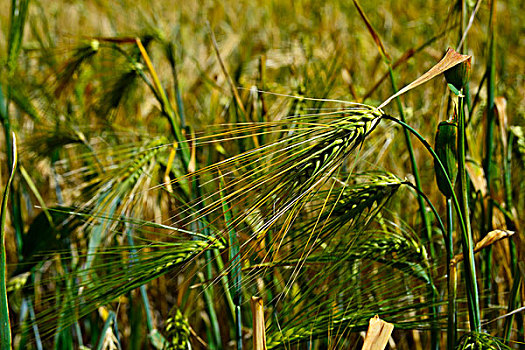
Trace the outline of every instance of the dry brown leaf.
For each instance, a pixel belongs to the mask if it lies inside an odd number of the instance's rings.
[[[471,59],[471,56],[467,55],[463,55],[457,52],[450,47],[441,61],[440,61],[429,70],[411,83],[403,88],[383,102],[378,108],[380,109],[384,107],[390,103],[393,99],[403,94],[412,89],[429,81],[435,77],[454,67],[459,64],[467,61]]]
[[[377,315],[369,320],[369,325],[362,349],[363,350],[384,350],[387,344],[391,334],[394,328],[394,325],[385,321],[381,320],[378,315]]]
[[[504,238],[512,236],[516,232],[505,230],[493,230],[487,234],[484,238],[477,243],[474,249],[474,254],[485,248]],[[451,264],[456,264],[464,259],[463,254],[458,254],[451,260]]]
[[[484,175],[484,172],[482,167],[475,163],[470,162],[466,162],[465,165],[468,174],[476,192],[481,192],[484,199],[487,193],[487,188],[486,179]]]

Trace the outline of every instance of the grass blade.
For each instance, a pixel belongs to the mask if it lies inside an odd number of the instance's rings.
[[[11,73],[16,65],[16,60],[18,56],[22,46],[23,34],[28,11],[29,4],[29,0],[12,0],[11,5],[11,13],[9,33],[8,42],[8,68]]]
[[[226,198],[226,195],[224,187],[226,187],[222,174],[220,174],[220,195],[223,202],[222,207],[224,217],[228,232],[229,242],[229,260],[232,267],[231,268],[230,277],[233,300],[235,304],[235,327],[237,346],[238,350],[242,350],[242,323],[241,314],[242,292],[242,280],[241,269],[240,252],[239,239],[236,231],[232,224],[232,210]]]
[[[3,195],[0,216],[0,295],[0,309],[1,313],[0,324],[0,339],[3,349],[11,349],[11,331],[9,317],[9,312],[6,285],[6,278],[7,264],[6,259],[5,236],[6,233],[5,228],[7,207],[7,203],[9,196],[10,189],[17,167],[17,151],[16,136],[13,131],[12,136],[12,159],[13,159],[11,171]]]

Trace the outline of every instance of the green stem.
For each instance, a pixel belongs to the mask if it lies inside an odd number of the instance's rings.
[[[461,0],[461,24],[459,34],[459,38],[458,40],[462,41],[463,35],[466,31],[468,26],[468,17],[469,19],[468,10],[468,5],[466,0]],[[471,107],[470,90],[470,86],[468,80],[464,86],[464,90],[466,98],[466,102],[468,107],[469,112]],[[463,40],[462,48],[460,52],[467,54],[467,43],[468,37],[466,34]],[[459,47],[458,50],[459,52]]]
[[[152,316],[146,289],[146,285],[142,285],[139,289],[140,291],[146,316],[146,321],[149,334],[154,330],[153,318]],[[134,241],[131,229],[126,223],[127,228],[126,232],[128,243],[130,247],[134,246]],[[132,257],[131,264],[134,264],[136,261],[136,248],[131,248],[130,251]]]
[[[180,125],[176,123],[174,110],[162,85],[150,58],[140,39],[137,38],[135,42],[149,71],[153,81],[153,84],[164,114],[167,117],[171,127],[172,133],[178,143],[182,153],[181,160],[185,169],[187,170],[190,163],[190,153],[186,139],[183,134]]]
[[[188,142],[181,129],[180,125],[176,123],[174,110],[168,98],[146,50],[138,37],[135,42],[140,51],[152,78],[153,82],[154,91],[158,99],[161,104],[164,115],[168,118],[174,138],[179,143],[179,147],[181,151],[181,155],[180,159],[185,170],[189,171],[191,159],[190,151]],[[211,288],[203,287],[204,300],[210,320],[211,327],[210,332],[211,336],[209,344],[211,349],[218,349],[222,348],[219,325],[213,302],[213,297]],[[206,280],[210,280],[212,276],[212,253],[207,249],[205,253]],[[198,183],[198,176],[192,182],[194,193],[197,193],[197,198],[199,198],[200,187]],[[199,277],[204,283],[205,277],[199,274]],[[206,232],[207,228],[201,228]],[[200,226],[200,220],[197,224]]]
[[[447,334],[447,350],[454,350],[456,341],[456,320],[457,316],[456,311],[456,283],[455,274],[456,276],[455,267],[451,267],[451,261],[454,257],[453,240],[453,216],[452,201],[450,198],[446,198],[447,226],[447,237],[446,241],[447,259],[447,273],[448,295],[448,311]]]
[[[462,234],[462,243],[465,260],[465,270],[467,290],[467,295],[470,319],[471,330],[479,332],[481,329],[480,325],[479,302],[479,298],[477,289],[475,267],[472,237],[468,215],[468,205],[464,205],[468,199],[464,190],[466,185],[465,157],[464,122],[464,114],[460,112],[458,136],[458,157],[459,167],[458,174],[460,185],[460,190],[461,206],[457,197],[454,193],[452,184],[444,166],[439,158],[428,142],[415,130],[407,124],[391,116],[386,115],[381,118],[391,120],[401,125],[417,137],[432,155],[442,170],[445,176],[448,185],[453,194],[452,197],[454,206],[457,213]],[[461,186],[462,180],[465,186]],[[460,102],[461,108],[464,103]]]
[[[478,298],[474,255],[473,254],[473,243],[468,202],[468,190],[466,184],[467,181],[465,167],[466,137],[466,122],[465,109],[463,104],[465,94],[469,113],[471,109],[470,90],[468,80],[463,88],[459,97],[459,114],[457,141],[458,165],[458,176],[460,201],[466,230],[463,234],[462,241],[463,253],[466,258],[464,266],[465,268],[465,276],[467,287],[467,296],[469,308],[470,321],[471,331],[480,331],[480,323],[479,302]],[[466,30],[468,18],[467,4],[467,0],[461,0],[461,26],[459,34],[460,40]],[[463,43],[463,52],[467,52],[467,37],[465,37]],[[453,259],[453,250],[449,254]],[[450,340],[456,340],[455,337]],[[454,289],[453,294],[456,294]]]
[[[36,347],[37,350],[42,350],[43,348],[42,342],[41,339],[36,321],[36,317],[34,309],[32,302],[30,298],[27,299],[27,300],[29,312],[30,314],[30,319],[32,324],[34,336],[35,337],[34,339]]]
[[[513,283],[510,295],[507,311],[509,313],[513,311],[516,307],[517,302],[519,298],[521,286],[521,274],[518,267],[513,276]],[[505,319],[504,330],[503,335],[506,343],[510,341],[512,326],[514,319],[514,314]]]
[[[217,319],[217,315],[215,311],[213,298],[211,289],[205,286],[203,288],[203,292],[205,303],[210,320],[210,324],[211,328],[210,332],[212,337],[209,339],[209,343],[210,349],[222,349],[222,344],[220,336],[220,331]],[[203,274],[199,272],[198,276],[201,283],[204,283],[205,281]]]
[[[470,218],[468,200],[467,177],[465,163],[466,165],[466,137],[464,107],[463,103],[464,99],[460,94],[458,104],[458,136],[457,147],[459,195],[460,199],[460,208],[464,222],[464,229],[462,239],[463,252],[465,259],[464,263],[467,294],[468,301],[471,331],[476,332],[481,332],[479,301],[478,290],[477,286],[472,233],[470,222]]]
[[[483,165],[487,186],[487,192],[489,196],[486,209],[485,225],[486,225],[483,235],[485,235],[492,230],[493,203],[492,196],[492,161],[494,150],[494,135],[495,103],[494,104],[495,95],[495,35],[494,31],[495,9],[496,0],[491,1],[489,25],[490,38],[489,41],[489,50],[487,64],[488,79],[487,80],[487,127],[485,135],[485,156]],[[492,276],[491,277],[492,263],[492,251],[490,248],[485,251],[485,287],[490,293]]]
[[[224,189],[226,185],[221,173],[219,184],[220,184],[220,193],[222,204],[222,208],[229,239],[229,261],[231,265],[230,277],[232,290],[233,301],[235,305],[235,332],[236,336],[237,350],[242,350],[242,324],[241,313],[242,291],[242,278],[241,271],[240,248],[238,236],[233,223],[233,219],[232,210],[228,203],[228,199]]]
[[[505,216],[508,230],[516,230],[513,214],[513,210],[511,178],[512,145],[514,140],[514,135],[511,133],[508,138],[507,143],[507,148],[502,150],[504,178],[505,201],[507,214]],[[520,297],[520,290],[522,277],[520,269],[518,265],[518,256],[517,247],[513,240],[509,240],[511,259],[511,269],[514,280],[509,299],[508,312],[512,311],[515,307]],[[512,325],[514,320],[514,315],[505,319],[503,337],[507,343],[510,341]],[[522,321],[518,325],[522,326]],[[503,211],[503,207],[499,209]]]
[[[177,108],[180,120],[180,124],[183,129],[186,125],[186,121],[184,109],[184,104],[182,99],[182,95],[180,89],[178,75],[177,70],[176,63],[174,60],[174,64],[172,68],[172,73],[174,81],[174,87],[177,106]]]
[[[20,261],[22,258],[22,246],[23,222],[20,207],[20,198],[18,194],[16,183],[12,185],[12,190],[9,194],[9,199],[11,202],[11,220],[15,233],[17,252],[17,254]],[[5,99],[0,84],[0,116],[2,120],[2,124],[4,129],[7,158],[9,168],[13,166],[13,159],[14,161],[11,136],[12,132],[10,120],[8,112],[10,103],[9,98]]]
[[[203,292],[205,305],[208,312],[210,322],[210,326],[208,330],[209,336],[209,344],[211,349],[222,349],[221,335],[220,330],[219,323],[215,309],[214,302],[213,291],[212,286],[207,286],[203,285]],[[214,260],[212,254],[218,255],[216,250],[207,249],[204,254],[206,278],[201,274],[198,275],[202,282],[212,280],[213,276],[212,265]],[[209,229],[209,221],[205,214],[204,218],[196,220],[197,231],[202,231],[205,237],[213,236]],[[195,175],[192,182],[194,198],[202,198],[201,189],[198,175]],[[201,211],[206,206],[202,201],[197,204],[197,213]],[[226,297],[228,302],[231,297],[229,289],[225,289]],[[219,260],[215,260],[219,267],[222,265],[222,258]]]
[[[11,340],[11,331],[9,317],[9,311],[6,286],[6,275],[7,267],[5,241],[5,231],[7,204],[10,190],[16,169],[17,165],[17,156],[16,137],[13,132],[11,136],[12,142],[12,159],[11,170],[2,199],[2,203],[0,211],[0,342],[2,345],[2,349],[11,349],[12,345]]]
[[[223,275],[220,279],[223,287],[224,294],[230,312],[231,320],[235,324],[235,305],[231,293],[227,275]],[[224,263],[220,252],[218,249],[214,249],[213,252],[214,259],[217,266],[217,271],[225,271]]]
[[[487,82],[487,128],[485,140],[486,149],[486,153],[483,164],[488,188],[488,193],[490,194],[491,178],[490,165],[491,167],[493,149],[494,145],[493,141],[494,127],[494,121],[495,115],[494,110],[495,102],[494,104],[495,92],[495,67],[494,60],[495,56],[494,33],[494,12],[495,0],[491,1],[489,29],[490,27],[490,38],[488,59],[487,66],[488,77]]]
[[[507,149],[502,151],[504,179],[505,202],[506,210],[505,217],[507,229],[511,230],[516,231],[516,227],[514,215],[516,211],[512,199],[511,165],[512,157],[512,145],[514,141],[514,135],[511,133],[508,138],[507,143]],[[517,249],[516,245],[513,240],[510,240],[511,270],[513,275],[516,273],[518,261],[517,256]]]

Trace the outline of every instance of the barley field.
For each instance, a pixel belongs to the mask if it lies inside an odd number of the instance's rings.
[[[525,215],[525,18],[520,0],[347,1],[325,0],[158,1],[130,0],[1,0],[0,27],[0,185],[2,197],[0,232],[0,349],[9,349],[427,349],[525,349]]]

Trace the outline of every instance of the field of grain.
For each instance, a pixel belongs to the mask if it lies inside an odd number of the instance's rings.
[[[525,214],[525,18],[520,0],[391,1],[281,0],[202,1],[2,0],[0,19],[0,185],[2,197],[0,232],[0,349],[371,349],[384,349],[384,343],[364,336],[375,315],[393,326],[386,349],[524,349]]]

